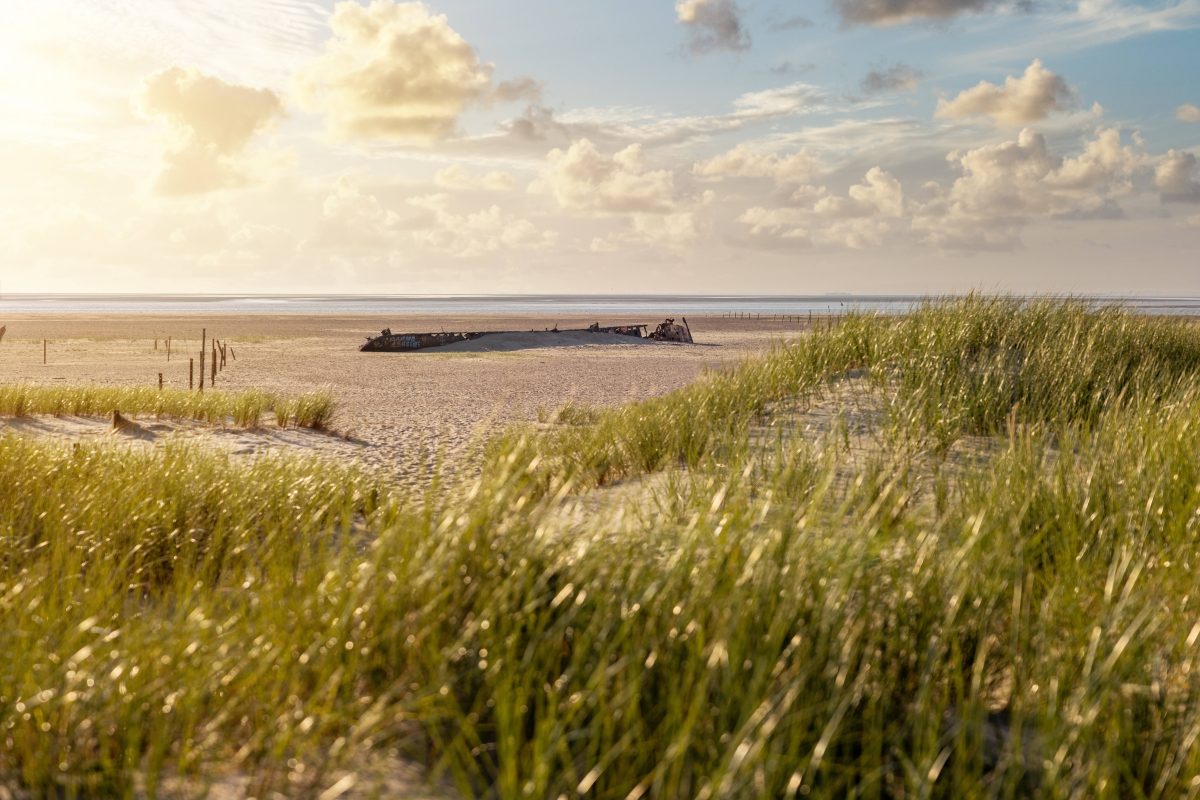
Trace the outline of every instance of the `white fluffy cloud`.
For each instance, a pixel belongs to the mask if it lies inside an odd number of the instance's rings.
[[[1200,165],[1196,156],[1192,152],[1171,150],[1160,160],[1155,172],[1155,182],[1164,202],[1186,202],[1191,203],[1200,202]]]
[[[985,116],[1002,125],[1023,125],[1043,119],[1053,112],[1069,108],[1075,104],[1075,95],[1064,79],[1044,67],[1040,59],[1034,59],[1021,77],[1008,76],[1002,86],[983,81],[972,88],[965,90],[952,100],[940,99],[934,116],[941,118],[959,118],[975,116]]]
[[[908,205],[900,181],[880,167],[873,167],[866,173],[862,182],[851,186],[843,196],[834,194],[824,187],[806,187],[795,194],[794,201],[806,197],[807,203],[790,207],[751,207],[738,218],[748,229],[752,239],[769,246],[807,246],[812,244],[842,246],[854,249],[877,247],[906,231],[908,226],[907,211]]]
[[[454,134],[459,117],[471,104],[492,99],[511,100],[537,92],[536,84],[525,80],[492,86],[492,65],[481,62],[474,48],[450,26],[445,15],[434,15],[423,3],[374,0],[367,7],[355,2],[339,2],[330,19],[332,34],[321,55],[297,75],[297,92],[305,106],[325,113],[330,132],[344,139],[378,139],[429,144]]]
[[[1200,123],[1200,106],[1193,104],[1183,104],[1176,109],[1175,116],[1179,121],[1196,123]]]
[[[619,217],[627,220],[629,226],[625,230],[592,240],[592,251],[607,252],[623,246],[650,246],[676,250],[694,241],[699,235],[698,211],[713,198],[710,192],[696,197],[686,196],[677,189],[673,172],[665,169],[649,169],[643,164],[640,145],[630,145],[609,157],[600,152],[589,139],[575,141],[568,149],[551,151],[547,156],[548,168],[545,175],[533,188],[550,192],[562,208],[599,218]]]
[[[630,145],[610,157],[603,155],[590,140],[583,139],[573,143],[567,150],[554,149],[547,156],[549,166],[547,181],[550,189],[562,207],[572,210],[606,214],[620,214],[639,213],[664,214],[677,211],[679,206],[673,175],[669,170],[652,170],[644,168],[640,145]]]
[[[726,178],[768,178],[781,186],[804,184],[812,180],[820,169],[816,161],[805,149],[785,155],[756,150],[745,144],[740,144],[726,152],[694,165],[693,172],[697,177],[713,179]]]
[[[1124,143],[1117,128],[1099,130],[1077,156],[1065,157],[1053,153],[1042,135],[1026,128],[1016,139],[948,155],[948,162],[962,174],[948,184],[928,182],[920,195],[909,197],[898,179],[877,166],[869,170],[861,181],[840,194],[822,186],[803,185],[793,193],[790,203],[773,207],[753,206],[739,217],[754,244],[769,247],[824,245],[861,249],[902,242],[922,242],[946,249],[979,250],[1008,250],[1019,244],[1022,229],[1038,218],[1080,219],[1117,217],[1123,213],[1117,202],[1147,184],[1152,161],[1134,145]],[[1159,165],[1159,189],[1165,193],[1200,197],[1200,179],[1195,174],[1195,159],[1176,152]]]
[[[931,186],[932,197],[920,210],[915,224],[928,242],[952,249],[1010,249],[1018,244],[1020,229],[1037,217],[1078,218],[1114,217],[1123,214],[1116,201],[1134,191],[1134,178],[1148,166],[1146,156],[1122,142],[1117,129],[1102,129],[1085,147],[1079,156],[1064,158],[1051,152],[1043,135],[1025,128],[1015,140],[949,155],[948,160],[964,173],[948,187]]]
[[[322,202],[321,223],[313,237],[306,241],[306,245],[326,246],[353,250],[395,247],[396,237],[401,229],[401,217],[394,211],[386,208],[376,196],[365,193],[348,176],[340,176]]]
[[[700,234],[697,213],[693,211],[682,211],[669,214],[635,214],[630,216],[630,226],[624,230],[593,238],[589,249],[595,253],[609,253],[631,248],[647,248],[678,252],[695,243]]]
[[[692,51],[703,52],[719,49],[744,50],[750,46],[750,39],[741,18],[741,11],[735,0],[677,0],[675,6],[677,19],[688,29]]]
[[[336,180],[321,204],[321,216],[313,234],[303,242],[305,248],[322,247],[359,256],[369,254],[397,255],[422,250],[457,259],[471,258],[506,251],[540,249],[553,245],[557,240],[557,233],[539,229],[530,221],[495,204],[474,208],[466,196],[443,193],[409,196],[390,207],[345,175]],[[400,186],[384,187],[383,191],[395,195]]]
[[[144,115],[167,122],[172,140],[163,154],[163,165],[155,185],[155,192],[166,195],[196,194],[246,185],[254,180],[257,166],[247,154],[247,147],[256,134],[270,127],[283,113],[282,103],[276,94],[268,90],[235,85],[197,71],[173,67],[150,76],[144,82],[138,100]]]
[[[471,258],[511,250],[533,250],[551,247],[557,240],[556,232],[539,230],[531,221],[504,211],[496,204],[475,211],[457,212],[450,209],[450,197],[440,194],[409,199],[410,205],[430,211],[433,215],[433,224],[413,231],[414,240],[419,246],[457,258]]]

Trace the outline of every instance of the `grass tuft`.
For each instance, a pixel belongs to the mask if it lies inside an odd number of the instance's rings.
[[[105,416],[116,410],[128,415],[149,415],[194,420],[217,425],[231,423],[243,427],[256,427],[264,414],[274,412],[281,427],[290,424],[322,430],[327,427],[336,406],[329,391],[312,392],[290,400],[262,391],[229,392],[219,391],[194,392],[176,389],[157,389],[149,387],[58,387],[17,384],[0,386],[0,415],[19,417],[41,415]]]

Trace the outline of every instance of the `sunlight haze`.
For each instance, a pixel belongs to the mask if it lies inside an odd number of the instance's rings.
[[[1200,2],[1101,0],[1025,4],[991,0],[834,0],[830,3],[712,0],[581,2],[317,2],[313,0],[55,0],[0,9],[0,292],[636,293],[938,293],[973,289],[1153,295],[1200,295]]]

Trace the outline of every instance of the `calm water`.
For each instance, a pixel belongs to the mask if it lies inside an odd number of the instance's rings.
[[[851,311],[902,313],[923,301],[919,296],[802,296],[628,295],[489,295],[465,296],[405,295],[384,296],[246,295],[121,295],[9,294],[0,297],[0,324],[5,313],[41,312],[59,314],[84,313],[208,314],[395,314],[458,315],[491,314],[554,315],[580,314],[601,317],[608,315],[719,314],[730,312],[766,314],[824,314]],[[1087,299],[1100,303],[1115,303],[1142,313],[1200,316],[1200,298],[1098,297]]]

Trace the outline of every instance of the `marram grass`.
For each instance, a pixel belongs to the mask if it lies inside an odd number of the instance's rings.
[[[311,392],[292,399],[261,391],[230,392],[214,390],[199,392],[165,388],[161,390],[149,387],[62,387],[17,384],[0,386],[0,415],[14,416],[51,415],[102,416],[117,411],[127,415],[147,415],[196,420],[211,424],[231,423],[244,427],[257,426],[264,414],[272,414],[280,426],[293,425],[320,429],[328,425],[334,409],[334,400],[328,391]]]
[[[415,504],[355,470],[289,458],[247,462],[193,448],[138,451],[0,440],[0,782],[33,796],[119,797],[227,774],[248,777],[253,795],[317,796],[348,771],[369,787],[373,755],[388,753],[418,762],[464,797],[1182,797],[1200,786],[1200,624],[1195,574],[1200,562],[1200,339],[1194,327],[1057,303],[973,300],[930,306],[903,320],[856,318],[671,396],[613,411],[570,411],[556,432],[517,432],[495,444],[468,485],[437,485]],[[842,433],[754,444],[748,426],[769,424],[772,402],[792,396],[821,397],[823,384],[852,370],[881,390],[876,448],[865,457],[848,452]],[[612,504],[574,496],[581,487],[670,468]],[[952,441],[986,435],[995,447],[984,461],[952,462]]]

